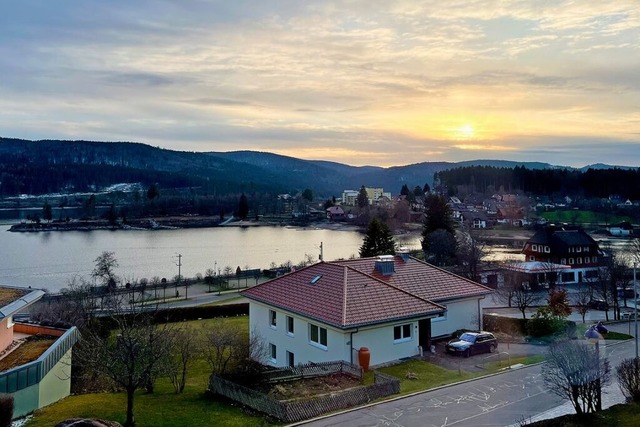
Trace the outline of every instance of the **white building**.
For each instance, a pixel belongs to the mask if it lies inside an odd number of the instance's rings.
[[[301,363],[343,360],[356,363],[358,350],[362,347],[368,348],[371,354],[371,364],[376,365],[415,355],[430,348],[432,338],[446,336],[459,329],[481,329],[481,303],[483,298],[492,291],[488,288],[410,257],[404,253],[399,256],[385,256],[352,260],[319,263],[246,290],[242,294],[250,300],[250,317],[251,333],[260,337],[267,344],[270,363],[279,367]]]

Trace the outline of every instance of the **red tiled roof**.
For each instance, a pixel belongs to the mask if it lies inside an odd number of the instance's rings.
[[[399,319],[434,316],[444,311],[444,307],[413,294],[377,277],[373,277],[348,265],[337,263],[319,263],[254,287],[241,293],[246,297],[341,328],[346,328],[386,322]],[[311,281],[321,275],[315,283]]]
[[[394,256],[394,273],[390,275],[383,275],[375,269],[376,258],[364,258],[353,260],[337,261],[336,263],[354,268],[393,285],[421,298],[438,303],[461,298],[484,295],[493,291],[489,288],[434,266],[410,257],[405,261],[399,256]]]

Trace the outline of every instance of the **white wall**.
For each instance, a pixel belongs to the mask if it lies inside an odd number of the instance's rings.
[[[341,330],[330,327],[282,310],[275,309],[277,321],[276,328],[272,328],[269,323],[269,307],[251,300],[249,313],[250,317],[251,333],[258,332],[268,348],[269,343],[276,345],[276,359],[275,364],[269,360],[266,362],[279,367],[288,366],[286,352],[290,351],[294,354],[295,364],[313,362],[320,362],[350,359],[343,359],[346,352],[348,337]],[[327,349],[320,348],[309,341],[309,326],[310,322],[327,329]],[[294,321],[294,335],[288,335],[286,329],[286,315],[293,317]]]
[[[266,361],[277,367],[288,366],[286,351],[294,352],[295,364],[314,362],[320,362],[342,360],[358,364],[358,350],[362,347],[367,347],[371,353],[370,365],[376,365],[407,357],[418,355],[418,321],[412,321],[396,322],[391,324],[348,330],[337,329],[291,313],[276,309],[277,324],[275,329],[270,327],[269,318],[269,306],[250,301],[250,323],[253,333],[258,332],[267,346],[271,343],[276,345],[276,362]],[[310,322],[327,329],[327,348],[323,349],[309,342],[309,326]],[[410,339],[399,342],[394,342],[394,325],[411,324],[412,335]],[[294,336],[287,334],[286,327],[286,315],[293,317],[294,321]]]
[[[418,321],[404,321],[375,327],[361,328],[356,332],[352,334],[353,340],[353,363],[358,365],[358,350],[362,347],[368,348],[370,352],[370,365],[377,365],[397,360],[401,358],[414,356],[419,353],[418,346],[419,339]],[[394,325],[411,324],[412,335],[410,340],[394,343]],[[345,353],[345,360],[349,362],[349,354]],[[347,333],[347,339],[351,336]]]
[[[471,299],[466,299],[448,303],[438,302],[448,308],[445,316],[437,319],[432,319],[432,337],[436,337],[448,335],[459,329],[463,329],[478,330],[478,297]]]

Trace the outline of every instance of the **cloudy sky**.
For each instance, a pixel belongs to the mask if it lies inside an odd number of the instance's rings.
[[[2,2],[0,12],[0,136],[30,139],[80,139],[110,141],[135,141],[165,148],[194,151],[262,150],[309,159],[325,159],[356,165],[392,166],[427,161],[456,161],[482,158],[539,161],[575,166],[599,162],[640,167],[640,9],[637,0],[583,1],[540,0],[500,1],[449,0],[397,1],[226,0],[122,1],[19,0]]]

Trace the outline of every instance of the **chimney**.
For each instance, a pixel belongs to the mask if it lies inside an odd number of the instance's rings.
[[[409,250],[408,248],[403,246],[403,247],[398,248],[397,252],[396,250],[396,255],[400,256],[404,262],[407,262],[409,259]]]
[[[394,266],[394,255],[380,255],[375,263],[375,269],[383,275],[391,275],[395,273]]]

